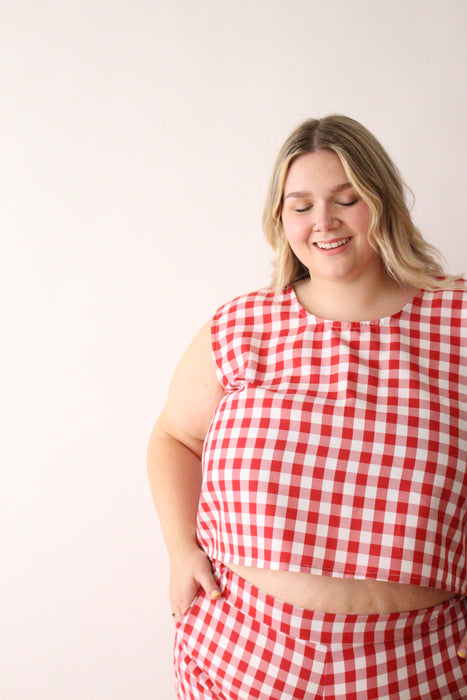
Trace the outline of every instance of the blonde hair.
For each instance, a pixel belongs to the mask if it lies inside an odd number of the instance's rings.
[[[369,242],[378,252],[389,275],[401,284],[410,284],[420,288],[432,290],[452,287],[460,277],[446,274],[443,258],[439,250],[426,241],[413,223],[404,195],[404,183],[398,170],[379,142],[365,127],[355,120],[342,115],[330,115],[324,118],[307,120],[297,127],[284,143],[277,157],[271,178],[263,215],[263,229],[267,240],[274,250],[272,285],[279,291],[290,284],[310,275],[308,270],[292,251],[286,237],[281,218],[286,176],[293,161],[300,155],[324,149],[334,152],[339,158],[349,180],[361,198],[366,202],[370,209]]]

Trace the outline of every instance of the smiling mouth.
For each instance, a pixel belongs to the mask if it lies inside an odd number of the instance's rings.
[[[350,241],[350,237],[342,239],[338,241],[331,242],[327,243],[321,242],[316,242],[315,245],[319,248],[324,250],[328,250],[340,247],[344,245]]]

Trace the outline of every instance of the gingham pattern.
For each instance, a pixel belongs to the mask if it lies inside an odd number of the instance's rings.
[[[203,457],[204,479],[198,518],[198,539],[211,559],[259,567],[416,584],[466,592],[467,402],[467,293],[460,291],[421,292],[396,315],[372,322],[326,322],[303,310],[290,286],[275,303],[270,288],[246,295],[222,307],[212,319],[212,342],[219,379],[227,392],[217,409],[206,438]]]
[[[379,615],[338,615],[312,612],[281,602],[256,588],[221,565],[215,563],[215,573],[224,595],[214,603],[203,592],[177,624],[174,649],[177,693],[179,700],[308,700],[316,699],[367,700],[413,700],[458,699],[467,697],[467,662],[457,658],[456,649],[466,627],[466,603],[458,596],[443,604],[420,611]]]

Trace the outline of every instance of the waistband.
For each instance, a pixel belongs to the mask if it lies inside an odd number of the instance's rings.
[[[301,608],[278,599],[263,591],[237,575],[220,562],[212,561],[214,575],[223,594],[222,599],[249,618],[253,618],[257,624],[263,624],[273,629],[279,630],[288,636],[327,645],[349,645],[353,646],[371,643],[386,643],[425,635],[441,627],[458,622],[467,618],[467,607],[465,595],[456,594],[450,599],[433,607],[408,612],[361,615],[350,615],[318,612]]]

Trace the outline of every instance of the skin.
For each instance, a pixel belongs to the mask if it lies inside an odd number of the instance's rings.
[[[310,271],[310,278],[295,285],[296,295],[307,310],[323,318],[352,321],[371,320],[393,314],[410,300],[418,289],[398,286],[388,277],[379,258],[366,239],[370,213],[367,204],[360,199],[348,181],[338,157],[327,150],[301,155],[292,163],[285,181],[282,220],[289,243],[297,256]],[[152,431],[148,449],[148,474],[154,501],[169,554],[170,566],[169,598],[173,612],[183,614],[202,587],[213,598],[221,594],[213,577],[209,560],[196,542],[196,515],[201,483],[201,458],[203,443],[214,412],[224,393],[217,379],[212,358],[209,322],[201,330],[182,357],[172,380],[166,404]],[[435,605],[453,596],[453,592],[431,588],[369,580],[339,579],[300,572],[276,571],[226,564],[235,572],[272,595],[295,605],[324,612],[351,614],[385,613],[419,609]],[[347,240],[347,244],[331,252],[319,250],[316,244]],[[458,651],[467,653],[467,634]]]
[[[376,319],[394,313],[419,291],[414,287],[398,285],[389,277],[378,255],[369,244],[367,238],[370,216],[368,205],[361,199],[349,182],[339,158],[334,153],[324,150],[299,156],[291,165],[285,182],[282,221],[287,238],[293,251],[310,272],[310,279],[304,280],[296,285],[296,292],[303,306],[318,316],[334,320],[359,321]],[[331,251],[321,250],[316,245],[346,240],[347,244]]]

